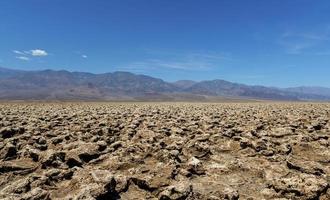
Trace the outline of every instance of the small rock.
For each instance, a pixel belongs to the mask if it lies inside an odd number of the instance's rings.
[[[190,173],[198,175],[203,175],[205,174],[205,170],[202,165],[202,162],[198,159],[194,157],[193,156],[190,160],[189,158],[188,164],[187,162],[188,167],[187,169]]]
[[[7,143],[4,147],[4,148],[0,150],[0,159],[8,160],[16,158],[17,154],[17,151],[16,146],[11,143]]]
[[[24,128],[20,127],[18,128],[4,128],[0,129],[0,135],[3,139],[10,138],[17,134],[23,134],[25,130]]]
[[[48,150],[45,155],[41,162],[42,164],[42,168],[55,167],[60,167],[63,163],[65,160],[66,153],[62,152],[58,152],[53,150]]]
[[[185,182],[180,182],[176,184],[166,187],[159,195],[159,199],[162,200],[183,199],[186,199],[193,194],[193,186]]]
[[[22,200],[50,200],[49,193],[45,190],[44,190],[39,187],[35,188],[34,188],[29,192],[27,193],[22,196]]]

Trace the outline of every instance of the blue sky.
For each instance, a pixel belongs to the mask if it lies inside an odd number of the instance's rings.
[[[9,68],[30,70],[47,69],[64,69],[72,71],[84,71],[98,73],[117,71],[126,71],[158,77],[168,81],[183,79],[201,80],[212,79],[223,79],[241,83],[283,87],[303,85],[316,85],[330,87],[330,1],[325,0],[213,0],[72,0],[1,0],[0,4],[0,66]]]

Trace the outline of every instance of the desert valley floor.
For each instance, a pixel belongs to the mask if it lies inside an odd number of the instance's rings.
[[[314,103],[0,103],[0,199],[24,199],[28,200],[55,199],[99,200],[112,199],[228,199],[232,200],[239,199],[259,200],[264,199],[277,199],[330,200],[330,104]]]

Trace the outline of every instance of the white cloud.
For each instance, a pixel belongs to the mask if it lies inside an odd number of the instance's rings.
[[[45,50],[37,49],[33,50],[30,50],[30,54],[33,56],[39,56],[39,57],[43,56],[47,56],[48,54]]]
[[[13,53],[21,55],[25,55],[25,53],[21,51],[15,50],[13,50]]]
[[[87,58],[89,56],[85,55],[81,55],[82,57],[83,58]]]
[[[35,49],[33,50],[28,50],[30,51],[23,50],[25,51],[16,50],[12,50],[13,53],[17,55],[16,57],[17,59],[27,61],[31,60],[32,57],[43,57],[48,55],[48,53],[44,50],[39,49]]]
[[[28,61],[31,59],[25,56],[17,56],[16,58],[21,60]]]

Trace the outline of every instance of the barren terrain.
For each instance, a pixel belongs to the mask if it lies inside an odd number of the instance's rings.
[[[59,199],[94,199],[98,200],[109,199],[228,199],[232,200],[239,199],[303,199],[330,199],[330,121],[330,104],[302,103],[224,103],[220,104],[200,103],[86,103],[1,103],[0,108],[0,199]]]

